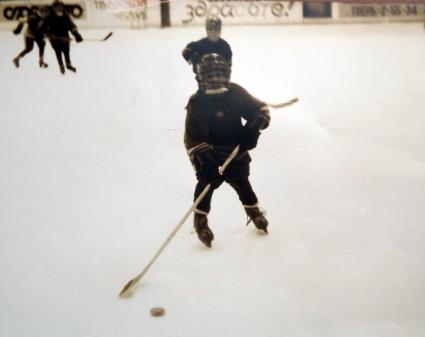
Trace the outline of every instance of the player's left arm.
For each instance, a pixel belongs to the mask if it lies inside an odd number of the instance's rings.
[[[241,117],[247,121],[241,130],[239,137],[239,142],[242,152],[250,150],[256,147],[261,132],[260,131],[268,127],[270,122],[270,114],[268,106],[263,102],[254,97],[241,87],[238,88],[238,97],[241,110]]]
[[[224,55],[223,55],[226,60],[229,64],[230,68],[232,65],[232,57],[233,55],[232,50],[230,46],[227,42],[228,41],[223,40],[224,51]]]
[[[79,32],[77,27],[76,25],[70,17],[68,15],[68,24],[69,30],[74,37],[75,37],[75,41],[78,43],[83,41],[83,38]]]
[[[266,103],[258,99],[250,94],[243,88],[239,86],[238,90],[239,92],[238,96],[240,101],[241,109],[241,115],[246,121],[245,127],[255,129],[258,131],[262,130],[268,127],[271,119],[269,109]]]

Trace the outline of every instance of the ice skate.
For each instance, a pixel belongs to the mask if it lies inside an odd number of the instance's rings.
[[[48,66],[49,65],[42,60],[40,60],[39,63],[40,68],[47,68]]]
[[[256,228],[265,232],[266,233],[268,233],[267,226],[268,228],[268,222],[264,215],[266,213],[261,211],[257,205],[252,205],[254,206],[244,206],[244,207],[249,219],[248,220],[247,225],[252,221],[256,227]]]
[[[214,234],[208,226],[208,222],[207,215],[202,213],[195,213],[194,218],[194,226],[198,236],[198,237],[202,243],[203,242],[207,247],[211,247],[211,243],[214,238]]]
[[[19,68],[20,64],[19,63],[19,57],[17,57],[13,59],[13,62],[16,68]]]
[[[65,75],[63,74],[65,74],[65,69],[64,65],[60,65],[60,70],[61,74]]]
[[[66,67],[67,69],[73,72],[76,72],[77,70],[75,67],[70,64],[67,64]]]

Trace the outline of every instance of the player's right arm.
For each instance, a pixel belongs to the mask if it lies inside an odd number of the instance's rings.
[[[197,61],[199,57],[199,52],[198,54],[196,42],[191,42],[183,49],[182,54],[183,58],[190,64],[195,64]]]

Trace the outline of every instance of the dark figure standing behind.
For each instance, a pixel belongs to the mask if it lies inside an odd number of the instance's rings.
[[[257,197],[253,190],[249,180],[251,158],[248,151],[256,147],[261,130],[266,128],[270,121],[270,114],[266,104],[250,95],[245,89],[234,83],[230,83],[230,69],[227,62],[218,54],[209,54],[202,57],[197,66],[200,88],[190,99],[186,108],[187,110],[184,141],[187,152],[196,171],[197,183],[194,195],[194,200],[198,197],[207,185],[211,183],[211,188],[195,210],[194,225],[199,238],[206,246],[210,247],[214,236],[208,225],[207,216],[211,207],[211,199],[215,188],[219,187],[223,181],[227,182],[236,192],[249,218],[258,229],[267,233],[268,222],[263,213],[259,208]],[[240,147],[239,155],[232,161],[221,176],[218,170],[232,151],[239,144]]]
[[[232,51],[230,46],[225,40],[220,37],[221,35],[222,21],[217,17],[209,17],[206,20],[205,28],[206,26],[207,37],[194,42],[189,43],[182,52],[183,57],[187,62],[193,66],[193,71],[196,75],[196,66],[199,61],[201,57],[207,54],[215,53],[221,55],[226,61],[231,68],[232,62]]]
[[[65,74],[65,68],[62,56],[64,56],[66,68],[71,71],[76,72],[76,68],[72,65],[70,57],[70,43],[71,39],[69,35],[69,31],[75,38],[76,42],[81,42],[83,39],[78,30],[75,24],[67,13],[64,4],[60,1],[55,0],[52,5],[52,12],[44,21],[42,27],[47,36],[54,51],[60,68],[60,73]]]
[[[34,44],[35,42],[37,44],[39,51],[39,66],[45,69],[48,65],[44,61],[44,52],[45,46],[44,35],[41,28],[43,21],[49,14],[49,10],[47,6],[42,6],[37,10],[30,13],[25,21],[19,22],[18,26],[13,30],[14,35],[18,35],[22,30],[24,25],[27,24],[27,27],[24,34],[24,40],[25,46],[24,50],[19,53],[13,60],[14,65],[19,69],[20,63],[20,59],[33,50]]]

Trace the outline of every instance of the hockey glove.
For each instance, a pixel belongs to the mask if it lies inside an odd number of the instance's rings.
[[[78,31],[73,31],[75,32],[72,32],[74,36],[77,43],[79,43],[83,41],[83,39],[81,35],[80,35]]]
[[[198,174],[198,178],[203,181],[212,185],[213,188],[218,188],[223,181],[223,177],[219,173],[219,162],[216,158],[214,151],[210,149],[199,150],[195,155],[200,167]]]
[[[20,22],[13,31],[14,36],[15,35],[19,35],[21,32],[23,28],[24,24],[25,23]]]
[[[253,128],[245,126],[241,130],[239,137],[240,151],[241,153],[253,149],[257,146],[257,144],[260,134],[259,130],[257,128]]]
[[[195,65],[199,62],[200,58],[199,53],[195,52],[194,51],[190,57],[190,62],[189,62],[190,64]]]

